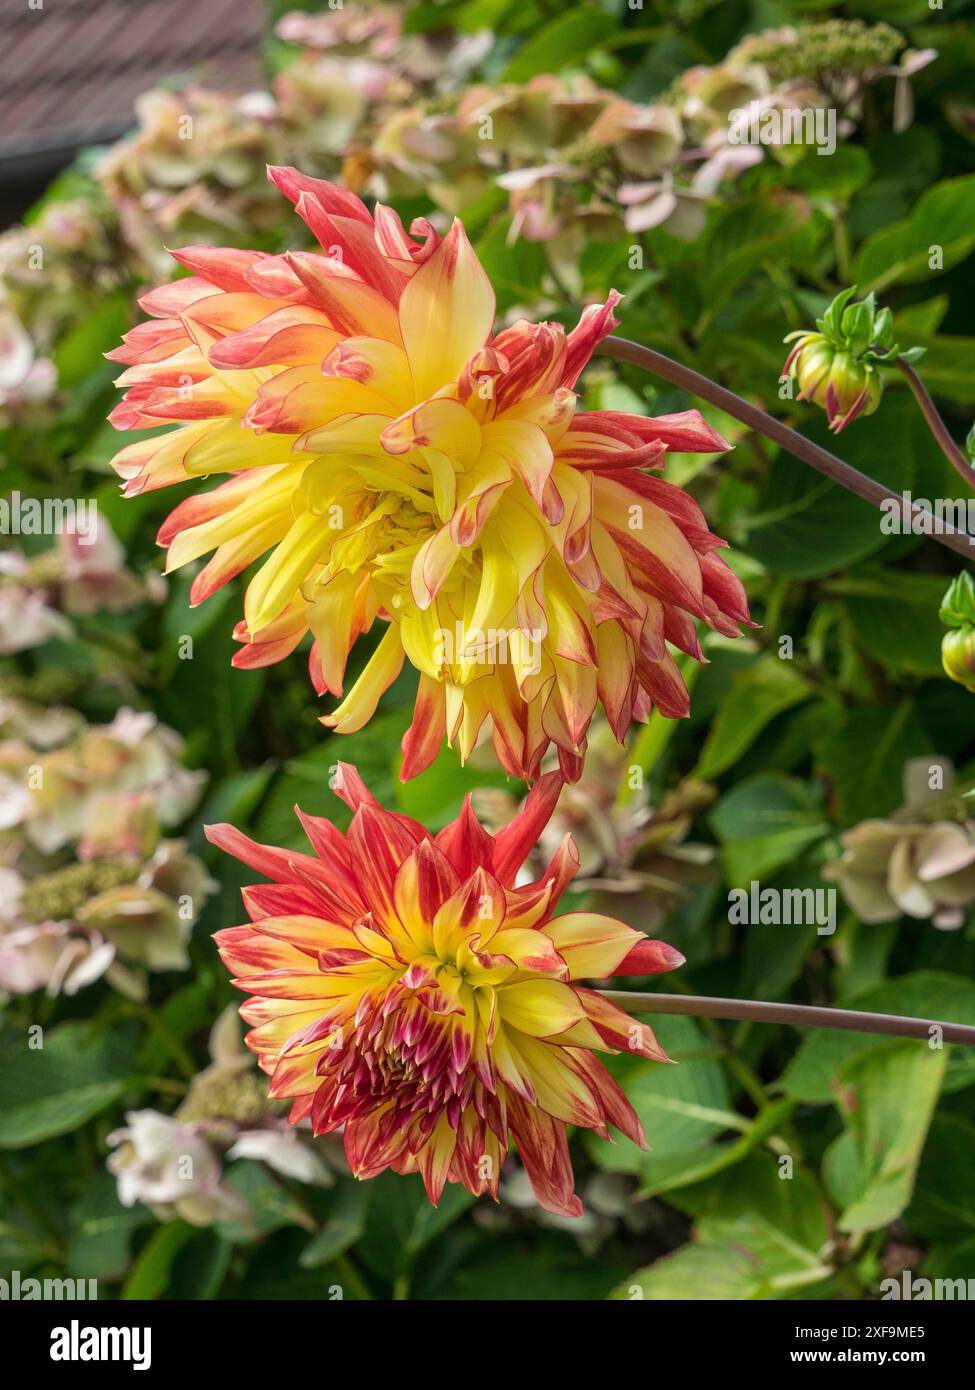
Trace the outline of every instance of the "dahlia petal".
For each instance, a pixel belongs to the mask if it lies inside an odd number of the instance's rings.
[[[259,669],[284,658],[298,646],[305,634],[305,629],[298,606],[293,604],[286,608],[257,634],[251,634],[243,622],[236,626],[233,633],[234,640],[245,645],[233,655],[232,664],[235,669]]]
[[[426,770],[435,760],[443,743],[445,718],[445,699],[443,684],[423,674],[420,679],[413,720],[402,741],[403,762],[400,775],[402,780],[406,781]]]
[[[410,261],[415,251],[419,248],[405,232],[399,214],[392,208],[383,204],[377,203],[374,209],[376,243],[385,255],[405,261]]]
[[[276,939],[250,926],[222,929],[214,935],[222,959],[232,974],[240,976],[255,974],[268,970],[287,969],[305,969],[308,964],[307,954],[286,940]]]
[[[461,880],[466,880],[478,870],[494,867],[496,877],[501,878],[497,871],[496,856],[496,842],[482,826],[473,812],[470,795],[466,795],[457,818],[435,836],[434,844],[446,857]]]
[[[447,236],[407,284],[400,301],[399,311],[402,339],[410,361],[417,397],[432,397],[440,388],[457,381],[468,359],[487,341],[492,329],[495,310],[494,291],[471,246],[461,223],[456,220]]]
[[[663,942],[646,938],[637,943],[613,969],[608,970],[604,974],[629,975],[648,975],[665,972],[679,967],[685,963],[685,958],[678,950]]]
[[[307,855],[296,854],[280,849],[263,845],[251,839],[228,823],[204,825],[204,834],[210,843],[267,877],[282,882],[292,881],[294,877],[294,867],[299,864],[314,877],[321,876],[321,870],[317,860]]]
[[[512,1097],[509,1107],[511,1129],[537,1201],[546,1210],[556,1215],[574,1217],[582,1215],[582,1203],[574,1193],[574,1179],[564,1126],[542,1111],[525,1104],[519,1097]]]
[[[337,214],[330,214],[315,195],[302,191],[295,204],[296,212],[306,223],[329,257],[340,256],[343,264],[391,304],[397,304],[408,277],[380,251],[377,245],[372,224]]]
[[[164,319],[175,319],[200,300],[217,295],[218,290],[215,285],[200,277],[192,276],[159,286],[138,297],[138,304],[143,311],[155,318]]]
[[[512,918],[509,912],[505,919],[505,925],[492,936],[487,946],[486,954],[492,961],[507,960],[520,969],[564,976],[565,967],[561,957],[554,948],[547,932],[533,930],[526,926],[511,927]]]
[[[161,361],[168,358],[175,352],[190,344],[183,322],[177,317],[145,321],[123,335],[123,346],[104,353],[107,360],[130,364]]]
[[[554,980],[530,980],[509,984],[499,992],[500,1017],[505,1025],[536,1038],[545,1038],[558,1034],[585,1018],[585,1011],[570,986]]]
[[[625,923],[601,914],[578,912],[556,917],[546,925],[546,933],[569,969],[569,979],[593,978],[601,979],[614,974],[639,972],[624,972],[620,967],[631,955],[636,956],[642,946],[660,947],[662,952],[655,957],[658,961],[664,958],[662,953],[673,950],[658,942],[649,942]],[[684,959],[675,951],[675,966]],[[644,952],[647,959],[654,957],[654,952]],[[674,968],[658,964],[657,969]]]
[[[372,716],[383,694],[395,680],[401,671],[405,655],[398,626],[391,623],[362,673],[346,697],[331,715],[324,716],[320,722],[340,733],[355,732],[366,724]]]
[[[402,344],[403,340],[395,308],[382,293],[361,281],[350,277],[339,262],[302,252],[288,252],[285,259],[308,292],[312,301],[327,317],[331,326],[347,337],[379,337],[396,344]]]
[[[353,219],[371,227],[372,219],[363,202],[355,195],[339,185],[307,176],[291,166],[269,166],[267,172],[268,180],[295,205],[303,194],[315,198],[325,211]]]
[[[392,911],[394,902],[394,887],[400,864],[412,855],[418,841],[402,819],[364,802],[356,809],[348,833],[348,844],[355,861],[357,878],[367,905],[384,920]]]
[[[344,338],[326,355],[322,363],[322,372],[326,375],[352,380],[368,387],[390,404],[391,413],[398,415],[413,404],[412,381],[405,351],[395,343],[379,338]]]
[[[241,894],[245,909],[252,921],[259,924],[264,918],[296,914],[316,916],[320,914],[322,905],[320,897],[310,888],[298,883],[249,885],[242,888]]]
[[[394,885],[394,906],[399,919],[418,945],[430,950],[433,942],[432,925],[439,908],[459,889],[460,882],[457,872],[435,841],[423,840],[399,866]]]
[[[204,246],[188,246],[169,252],[175,260],[215,288],[230,292],[250,290],[245,271],[265,258],[266,253],[236,248]],[[142,308],[147,308],[145,298],[142,302]],[[191,302],[204,296],[195,296]]]
[[[550,819],[562,789],[562,780],[557,773],[547,773],[535,783],[518,815],[494,837],[493,870],[499,881],[506,886],[513,885],[518,872],[537,842],[542,830]]]
[[[313,513],[306,512],[295,520],[284,537],[249,585],[245,598],[245,620],[249,631],[255,633],[275,619],[286,605],[294,600],[301,584],[321,549],[321,519]]]
[[[428,1198],[434,1206],[438,1205],[441,1198],[456,1145],[456,1136],[445,1115],[438,1123],[431,1137],[417,1155],[417,1164],[421,1173]]]
[[[603,306],[593,305],[585,308],[578,324],[567,336],[565,366],[560,385],[570,388],[574,386],[583,368],[588,362],[596,346],[619,325],[613,311],[622,298],[614,289]]]
[[[321,313],[310,306],[298,304],[280,308],[240,331],[228,335],[213,345],[208,354],[211,364],[216,367],[241,370],[273,365],[320,364],[342,340],[337,331],[329,326]]]
[[[649,1149],[642,1124],[633,1108],[616,1082],[598,1059],[585,1052],[576,1052],[573,1060],[590,1085],[602,1108],[606,1119],[627,1138],[643,1149]]]
[[[661,1062],[672,1061],[659,1045],[649,1026],[625,1013],[602,995],[583,987],[577,987],[577,992],[588,1016],[608,1047]]]

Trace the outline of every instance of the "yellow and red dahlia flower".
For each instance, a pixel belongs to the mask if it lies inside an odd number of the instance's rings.
[[[568,835],[538,881],[518,885],[519,870],[554,808],[562,782],[556,773],[539,779],[517,818],[495,837],[482,828],[466,802],[459,818],[434,837],[406,815],[385,812],[351,767],[341,763],[332,786],[354,812],[346,836],[327,820],[298,813],[314,853],[300,854],[257,844],[229,825],[208,826],[208,839],[272,881],[242,890],[250,923],[220,931],[214,937],[237,986],[252,997],[240,1009],[251,1030],[245,1040],[271,1078],[270,1096],[291,1099],[291,1122],[308,1119],[316,1136],[344,1127],[345,1154],[356,1177],[370,1178],[390,1167],[400,1173],[421,1172],[430,1200],[438,1203],[446,1181],[460,1182],[473,1194],[496,1193],[510,1138],[514,1139],[540,1205],[560,1215],[579,1215],[565,1126],[586,1127],[609,1139],[609,1125],[643,1145],[643,1129],[626,1098],[592,1051],[628,1051],[666,1062],[651,1031],[579,981],[621,974],[654,974],[682,964],[681,954],[609,917],[585,912],[553,915],[560,895],[579,863]]]
[[[508,772],[533,779],[551,742],[557,745],[564,776],[578,777],[590,720],[599,699],[618,738],[654,706],[670,717],[688,713],[688,695],[667,644],[700,657],[695,618],[730,636],[747,620],[746,598],[696,504],[678,488],[645,472],[671,450],[714,452],[728,447],[694,410],[652,419],[610,411],[578,412],[573,387],[596,345],[614,327],[617,296],[585,310],[576,329],[521,321],[494,335],[495,295],[459,221],[443,239],[422,219],[407,234],[394,211],[379,205],[373,214],[349,191],[282,167],[269,173],[321,243],[322,252],[266,253],[198,246],[172,253],[192,274],[142,297],[149,316],[110,357],[130,365],[118,381],[128,392],[111,417],[118,429],[181,426],[124,448],[113,461],[128,494],[223,473],[228,480],[179,504],[158,533],[171,570],[214,552],[191,587],[194,604],[266,554],[246,591],[237,666],[262,666],[288,654],[312,630],[311,675],[318,691],[342,695],[348,651],[379,618],[384,633],[360,677],[324,722],[342,733],[362,728],[407,658],[421,672],[415,718],[404,740],[404,779],[428,767],[445,736],[466,758],[490,718],[497,755]]]

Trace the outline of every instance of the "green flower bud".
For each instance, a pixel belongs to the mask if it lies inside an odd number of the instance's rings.
[[[942,639],[942,665],[948,677],[975,693],[975,582],[967,571],[955,577],[944,596],[939,613],[941,620],[951,628]]]
[[[893,340],[892,316],[887,308],[878,311],[873,293],[859,302],[851,303],[857,287],[851,287],[837,295],[817,323],[818,331],[801,331],[788,335],[786,342],[795,341],[783,368],[783,375],[789,375],[800,384],[799,399],[815,403],[827,412],[830,430],[838,433],[859,416],[871,415],[878,408],[883,394],[882,366],[893,362],[901,351]],[[915,358],[921,350],[913,348],[908,356]]]
[[[883,394],[883,384],[875,366],[850,352],[837,350],[822,333],[808,333],[800,336],[783,369],[797,381],[800,388],[799,399],[817,404],[826,411],[830,430],[838,433],[860,415],[870,415],[878,408]]]
[[[975,627],[968,625],[947,631],[942,640],[942,665],[947,676],[952,680],[962,685],[969,691],[975,693]]]
[[[941,621],[949,627],[961,627],[967,625],[975,625],[975,582],[969,572],[965,571],[955,577],[942,599],[939,614]]]

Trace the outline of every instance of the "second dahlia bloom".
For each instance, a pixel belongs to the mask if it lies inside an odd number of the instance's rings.
[[[575,330],[522,321],[494,335],[495,294],[458,221],[443,240],[423,221],[408,236],[395,213],[380,205],[373,215],[348,191],[285,168],[270,174],[321,243],[322,253],[269,254],[204,246],[173,253],[193,274],[142,298],[152,320],[135,328],[111,357],[130,364],[120,379],[128,394],[111,418],[121,430],[181,421],[179,429],[124,448],[114,461],[129,494],[223,473],[229,480],[178,505],[158,534],[171,570],[214,552],[192,585],[194,604],[266,554],[246,593],[237,665],[259,666],[281,659],[312,631],[311,672],[317,691],[343,695],[346,661],[353,643],[379,619],[384,634],[361,675],[326,723],[343,733],[362,728],[407,658],[421,672],[415,719],[405,739],[403,777],[415,776],[434,760],[444,736],[467,756],[490,719],[498,758],[510,773],[532,779],[550,742],[558,746],[564,776],[578,777],[590,720],[599,699],[618,738],[654,706],[670,717],[688,713],[688,696],[667,643],[700,657],[694,618],[735,636],[748,614],[742,586],[715,553],[719,545],[695,503],[676,487],[644,472],[672,450],[712,452],[728,447],[694,410],[653,419],[613,412],[577,412],[574,386],[597,343],[614,327],[615,292],[604,306],[587,308]]]
[[[557,1215],[580,1215],[565,1131],[570,1123],[609,1138],[609,1125],[643,1145],[643,1128],[622,1092],[592,1052],[625,1050],[666,1062],[651,1031],[580,981],[612,975],[659,973],[682,964],[681,954],[609,917],[583,912],[554,916],[556,903],[579,863],[568,836],[539,880],[516,887],[518,872],[555,806],[562,780],[554,773],[539,779],[517,818],[495,837],[483,829],[466,803],[460,817],[434,837],[409,817],[382,811],[353,768],[340,764],[333,788],[355,812],[346,836],[327,820],[299,814],[315,854],[298,854],[257,844],[229,825],[207,827],[210,840],[272,881],[242,890],[250,922],[215,934],[222,958],[250,998],[240,1010],[252,1029],[245,1040],[271,1079],[270,1097],[291,1099],[291,1122],[309,1120],[316,1136],[344,1128],[345,1154],[356,1177],[370,1178],[391,1167],[399,1173],[421,1172],[430,1200],[437,1204],[447,1180],[495,1197],[510,1138],[514,1139],[540,1205]]]

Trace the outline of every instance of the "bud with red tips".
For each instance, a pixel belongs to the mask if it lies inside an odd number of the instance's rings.
[[[823,317],[817,320],[818,333],[801,331],[788,335],[785,342],[795,340],[782,371],[800,384],[799,399],[813,402],[826,410],[831,431],[838,433],[858,417],[872,414],[879,406],[883,393],[882,366],[893,364],[898,357],[906,361],[915,360],[923,350],[916,347],[903,355],[894,341],[892,318],[889,308],[877,310],[873,293],[858,303],[849,303],[856,291],[855,286],[844,291],[833,300]]]

